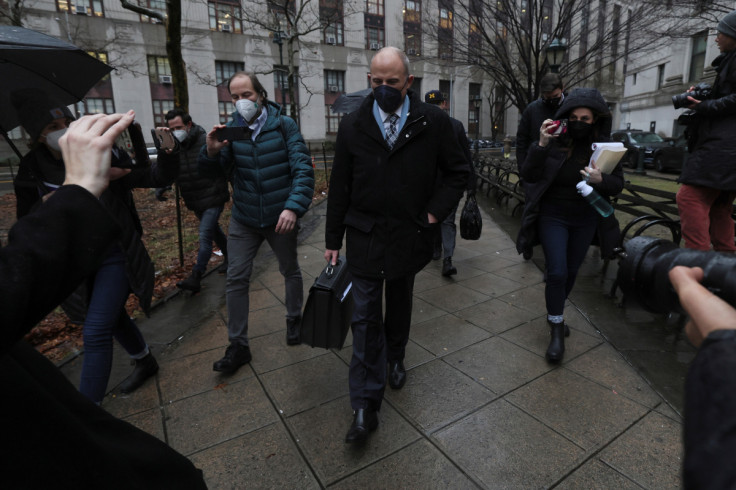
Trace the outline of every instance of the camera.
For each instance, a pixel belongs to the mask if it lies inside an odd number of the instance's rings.
[[[712,90],[712,85],[702,82],[693,87],[693,90],[680,94],[672,96],[672,102],[675,109],[686,107],[692,103],[688,100],[688,96],[692,97],[697,100],[703,100],[710,97]]]
[[[736,255],[679,248],[676,244],[668,240],[639,236],[628,241],[620,263],[617,277],[618,283],[627,298],[631,297],[648,310],[657,313],[684,312],[680,305],[678,297],[669,280],[668,273],[674,266],[701,267],[704,272],[703,286],[731,305],[736,306]]]

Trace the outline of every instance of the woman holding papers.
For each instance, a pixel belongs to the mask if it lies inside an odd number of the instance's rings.
[[[569,329],[564,321],[563,312],[564,304],[574,284],[578,270],[601,223],[612,223],[616,233],[618,223],[605,220],[577,193],[576,184],[583,178],[600,194],[606,198],[618,194],[623,188],[623,173],[620,163],[616,164],[610,173],[603,173],[591,160],[593,142],[610,141],[611,115],[605,100],[597,89],[579,87],[569,94],[555,116],[555,121],[545,120],[541,126],[539,140],[531,145],[525,161],[521,164],[520,173],[525,182],[526,201],[520,230],[517,240],[518,253],[529,252],[534,245],[541,243],[545,254],[546,266],[545,296],[551,340],[545,356],[549,362],[561,362],[564,352],[564,337],[569,336]],[[567,120],[566,132],[558,132],[559,120]]]

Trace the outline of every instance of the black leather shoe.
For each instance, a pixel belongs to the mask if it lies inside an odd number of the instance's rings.
[[[119,391],[123,394],[131,393],[141,386],[149,378],[155,375],[158,371],[159,367],[153,355],[149,351],[149,354],[142,358],[135,361],[135,367],[133,372],[126,378],[122,382],[119,387]]]
[[[225,356],[221,360],[217,361],[213,364],[213,370],[216,371],[226,373],[234,373],[241,366],[248,363],[252,360],[252,356],[249,347],[237,344],[230,344],[226,350]]]
[[[453,266],[452,262],[451,257],[446,257],[443,261],[442,275],[446,277],[448,277],[457,274],[457,269]]]
[[[405,383],[407,378],[406,371],[402,361],[389,361],[389,386],[393,389],[401,389]]]
[[[556,363],[562,360],[565,350],[564,341],[566,330],[566,325],[564,322],[558,323],[549,322],[551,339],[545,355],[548,362],[552,363]]]
[[[375,431],[378,425],[378,419],[377,414],[375,411],[368,409],[359,409],[354,411],[354,418],[350,428],[345,438],[345,443],[354,443],[366,441],[370,432]]]
[[[300,330],[301,318],[298,317],[293,319],[287,319],[287,328],[286,337],[287,345],[298,345],[301,343],[300,338]]]

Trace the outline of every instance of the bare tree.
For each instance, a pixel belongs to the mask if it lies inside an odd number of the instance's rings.
[[[297,87],[304,73],[299,70],[299,53],[309,43],[304,39],[307,35],[317,32],[322,32],[338,24],[342,26],[345,17],[353,11],[347,12],[344,0],[257,0],[248,2],[248,7],[242,11],[242,22],[255,30],[268,34],[285,52],[283,56],[283,66],[271,71],[271,73],[281,70],[286,73],[286,88],[289,98],[289,113],[298,123],[299,107],[296,96]]]
[[[138,5],[125,0],[121,0],[122,7],[128,10],[157,19],[164,24],[166,31],[166,49],[172,76],[172,81],[174,92],[174,105],[188,112],[188,105],[189,101],[187,79],[186,65],[183,59],[181,48],[181,0],[166,0],[166,13]]]
[[[629,2],[629,6],[624,8],[604,0],[439,0],[440,16],[437,22],[424,20],[424,33],[437,42],[441,58],[477,65],[502,89],[511,104],[522,109],[539,96],[539,79],[551,69],[546,62],[545,51],[554,39],[563,40],[569,47],[559,73],[568,85],[593,84],[600,86],[613,81],[617,62],[624,62],[626,56],[641,49],[653,47],[658,40],[644,36],[645,27],[663,7],[655,2]]]
[[[21,27],[23,26],[22,22],[22,18],[27,7],[27,0],[0,0],[0,23],[6,23],[5,21],[9,22],[10,25]]]

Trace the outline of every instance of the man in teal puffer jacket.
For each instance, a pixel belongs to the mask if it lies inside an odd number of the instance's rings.
[[[229,124],[215,126],[208,134],[199,158],[200,171],[203,175],[224,172],[231,180],[233,188],[233,205],[228,234],[228,264],[226,290],[228,315],[228,335],[230,343],[223,358],[212,365],[215,371],[231,373],[251,360],[248,337],[249,287],[254,258],[264,239],[269,243],[279,263],[279,269],[285,279],[287,316],[287,345],[298,345],[303,297],[303,282],[297,256],[297,221],[307,210],[313,198],[314,176],[309,152],[295,122],[291,118],[280,116],[281,108],[276,104],[267,100],[267,93],[255,75],[239,71],[228,80],[228,88],[236,109]],[[218,141],[218,128],[243,128],[237,136]]]

